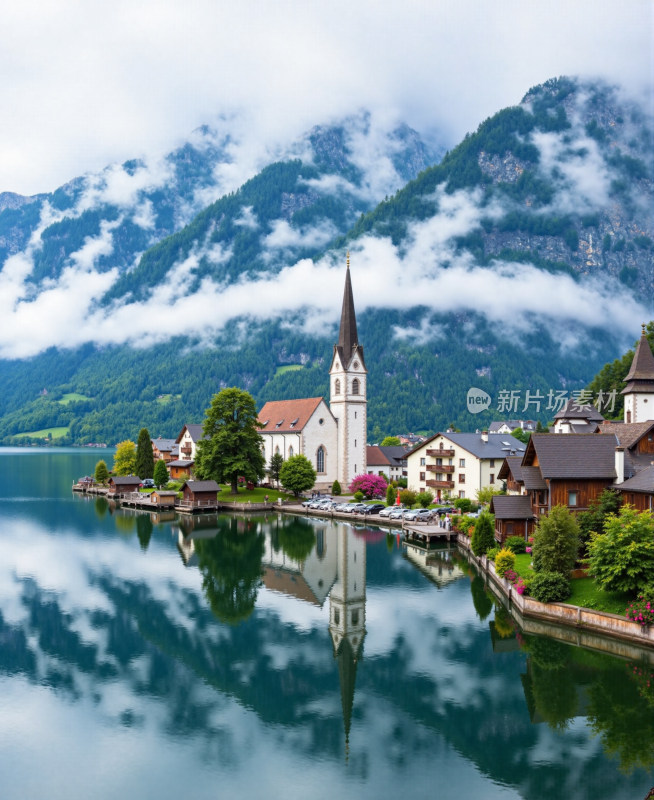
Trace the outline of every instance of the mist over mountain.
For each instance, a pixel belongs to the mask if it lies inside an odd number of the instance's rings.
[[[228,384],[248,387],[259,401],[327,392],[326,371],[340,306],[346,247],[350,252],[360,335],[370,364],[369,417],[371,438],[404,429],[433,430],[450,423],[470,429],[498,416],[497,405],[476,419],[467,414],[464,397],[469,386],[481,387],[496,399],[500,390],[581,389],[601,367],[635,341],[640,321],[652,318],[654,283],[652,266],[654,149],[647,114],[613,86],[559,78],[528,91],[520,105],[499,111],[434,165],[439,155],[406,126],[382,127],[366,113],[316,128],[255,171],[233,162],[238,149],[227,131],[199,130],[191,141],[154,165],[138,160],[72,182],[50,196],[0,195],[0,244],[6,256],[0,278],[0,302],[7,325],[0,337],[0,373],[8,390],[0,402],[0,438],[60,426],[76,441],[117,440],[146,424],[153,434],[172,435],[191,417],[198,421],[213,392]],[[548,409],[514,408],[511,415],[548,418]]]

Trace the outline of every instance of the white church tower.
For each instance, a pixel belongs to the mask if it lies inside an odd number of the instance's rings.
[[[630,370],[625,379],[626,385],[622,392],[624,399],[624,422],[631,423],[650,421],[654,420],[654,357],[646,335],[645,324],[643,324],[641,337],[637,345]]]
[[[363,347],[359,344],[351,283],[348,252],[347,267],[338,344],[334,346],[333,360],[330,369],[330,409],[338,424],[338,480],[344,492],[355,476],[366,472],[367,379],[367,372],[364,360]]]

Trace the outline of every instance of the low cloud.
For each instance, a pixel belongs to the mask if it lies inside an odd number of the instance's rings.
[[[309,335],[321,335],[335,328],[339,317],[344,275],[344,254],[330,254],[317,262],[305,259],[282,268],[277,274],[243,275],[238,282],[226,285],[205,277],[196,292],[187,291],[203,256],[220,263],[229,258],[229,252],[212,244],[198,250],[176,265],[146,300],[103,307],[97,302],[118,277],[117,271],[98,272],[97,260],[111,252],[112,224],[105,223],[98,236],[88,238],[58,279],[34,287],[29,281],[34,246],[8,260],[0,276],[0,310],[4,323],[0,335],[0,355],[6,359],[32,356],[51,346],[74,347],[84,343],[153,345],[179,335],[189,335],[208,342],[231,321],[244,318],[253,326],[273,318],[300,328]],[[499,328],[529,330],[536,321],[564,331],[572,325],[600,326],[612,330],[617,340],[630,341],[634,335],[634,321],[648,318],[649,310],[618,283],[607,279],[575,281],[569,274],[544,272],[529,264],[496,262],[490,267],[477,265],[470,254],[456,251],[454,238],[478,229],[481,217],[500,212],[480,205],[481,197],[477,192],[458,192],[448,196],[440,188],[432,199],[440,211],[427,221],[412,224],[401,246],[394,245],[389,239],[366,236],[351,246],[352,279],[358,313],[377,308],[406,310],[418,307],[426,308],[415,329],[395,329],[396,336],[423,344],[443,334],[430,320],[434,313],[476,311]],[[274,230],[279,246],[301,242],[293,231],[278,223]],[[245,224],[255,224],[254,215],[245,212]]]

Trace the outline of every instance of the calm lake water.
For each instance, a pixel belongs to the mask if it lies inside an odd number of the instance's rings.
[[[401,547],[395,532],[279,515],[215,516],[198,519],[154,518],[116,509],[103,500],[72,495],[72,479],[93,472],[99,451],[0,449],[1,540],[0,581],[0,793],[3,798],[285,798],[546,798],[641,799],[654,783],[654,668],[645,657],[630,661],[522,633],[455,549],[425,555]]]

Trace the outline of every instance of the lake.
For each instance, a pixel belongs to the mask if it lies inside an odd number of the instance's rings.
[[[404,546],[394,531],[277,514],[188,517],[156,516],[118,509],[103,498],[72,495],[72,485],[110,451],[0,448],[0,478],[2,557],[0,564],[0,779],[2,800],[33,798],[342,798],[493,798],[641,800],[654,784],[654,668],[646,653],[631,661],[522,632],[454,547],[427,553]]]

